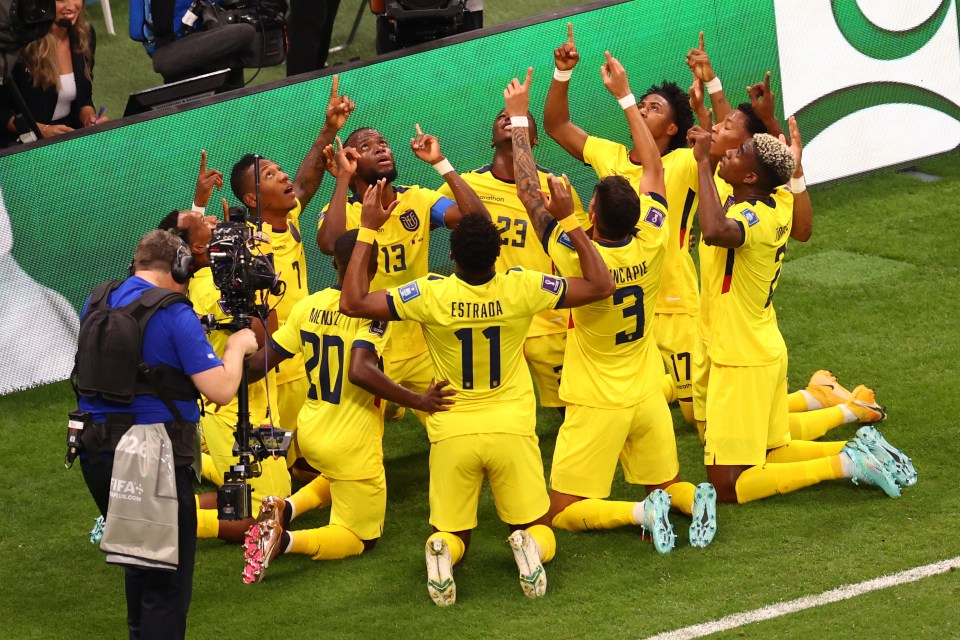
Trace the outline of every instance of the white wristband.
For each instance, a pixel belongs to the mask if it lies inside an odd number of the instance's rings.
[[[194,202],[192,206],[192,211],[196,212],[202,215],[206,214],[205,213],[205,207],[200,206],[198,205]]]
[[[435,170],[442,176],[446,174],[455,171],[452,165],[447,158],[432,165]]]
[[[636,105],[637,103],[636,99],[633,93],[630,93],[622,98],[618,98],[618,102],[622,109],[626,110]]]
[[[806,190],[806,185],[804,176],[801,175],[800,177],[792,177],[789,183],[789,188],[792,193],[795,194],[801,193]]]
[[[568,82],[572,75],[573,71],[572,69],[566,70],[561,70],[555,67],[554,74],[554,79],[561,82]]]
[[[715,76],[713,79],[704,83],[704,86],[708,93],[709,94],[719,93],[722,89],[722,84],[718,76]]]
[[[511,127],[518,127],[529,128],[529,121],[527,116],[511,116],[510,121]]]

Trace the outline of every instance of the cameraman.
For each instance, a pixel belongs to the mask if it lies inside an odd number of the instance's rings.
[[[177,499],[179,560],[175,571],[126,566],[125,571],[129,638],[184,638],[191,595],[196,541],[196,517],[193,487],[193,451],[199,408],[195,400],[174,400],[167,402],[155,393],[138,393],[129,405],[106,400],[102,394],[111,392],[108,387],[93,396],[80,396],[79,409],[91,413],[91,423],[82,432],[81,468],[88,488],[102,514],[107,518],[115,450],[124,426],[164,424],[173,444]],[[166,368],[168,377],[185,376],[202,393],[217,402],[229,402],[239,385],[244,357],[257,349],[255,336],[251,330],[238,331],[228,340],[221,360],[214,353],[196,316],[187,303],[175,302],[156,311],[147,324],[140,345],[127,345],[130,350],[139,349],[143,362],[153,368]],[[126,306],[154,287],[185,293],[187,286],[175,280],[174,270],[183,268],[183,243],[177,236],[166,231],[154,230],[141,237],[134,256],[134,273],[109,294],[107,302],[112,309]],[[103,355],[80,352],[77,361],[78,381],[85,371],[103,367]]]

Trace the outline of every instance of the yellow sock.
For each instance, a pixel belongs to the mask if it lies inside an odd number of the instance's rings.
[[[799,440],[815,440],[821,437],[831,430],[846,423],[842,406],[835,406],[828,408],[789,414],[789,421],[791,436]]]
[[[223,477],[212,460],[214,459],[209,454],[201,453],[201,476],[219,487],[223,484]]]
[[[557,528],[573,531],[585,531],[599,529],[610,529],[638,524],[634,518],[634,507],[636,503],[595,499],[584,499],[568,506],[554,517],[552,525]]]
[[[705,445],[705,436],[706,422],[697,420],[695,422],[695,426],[697,430],[701,445]]]
[[[805,412],[809,410],[809,409],[806,397],[800,390],[792,393],[788,394],[788,410],[791,414],[796,413]]]
[[[541,562],[545,564],[555,557],[557,544],[554,533],[550,527],[540,524],[529,526],[526,530],[531,537],[535,540],[540,550]]]
[[[766,461],[774,463],[786,463],[810,460],[838,455],[847,443],[842,441],[816,442],[801,440],[792,440],[789,444],[772,450],[766,455]]]
[[[310,555],[314,560],[333,560],[361,554],[364,550],[363,542],[350,530],[338,525],[329,525],[321,528],[307,530],[289,531],[291,542],[287,552]]]
[[[458,536],[453,533],[447,532],[436,532],[428,538],[428,543],[430,539],[441,538],[446,542],[451,555],[451,564],[455,565],[461,561],[465,553],[465,546],[462,540]]]
[[[827,480],[841,478],[843,474],[839,456],[834,456],[798,462],[782,463],[768,463],[749,468],[740,475],[735,487],[738,500],[741,504],[775,495],[788,493]]]
[[[214,539],[218,537],[219,529],[218,511],[215,509],[201,509],[197,507],[197,539]]]
[[[671,497],[671,505],[672,507],[689,516],[692,514],[692,508],[694,495],[696,488],[692,483],[680,481],[673,484],[664,489]]]
[[[678,399],[676,385],[674,378],[669,374],[664,374],[661,385],[664,396],[668,404],[672,403]]]
[[[296,517],[310,510],[327,507],[331,505],[330,483],[328,479],[322,476],[318,476],[289,497],[289,501],[293,504],[294,510],[292,516]]]
[[[693,404],[692,399],[679,399],[679,406],[684,418],[688,424],[696,426],[697,423],[694,416]]]

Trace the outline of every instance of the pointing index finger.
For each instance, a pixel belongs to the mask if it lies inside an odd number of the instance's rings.
[[[574,44],[574,35],[572,22],[568,22],[567,26],[568,34],[568,42],[572,44]]]
[[[331,98],[335,98],[338,97],[338,89],[339,79],[338,74],[334,74],[332,78],[331,93]]]
[[[765,75],[764,86],[764,88],[765,94],[769,94],[770,90],[770,86],[771,72],[768,70]]]
[[[700,30],[699,37],[699,47],[698,47],[700,51],[704,51],[704,32]]]
[[[525,80],[522,86],[525,88],[529,87],[531,83],[533,72],[533,68],[528,66]]]
[[[416,123],[415,126],[416,132],[418,136],[422,136],[424,134],[423,133],[419,124],[420,123]]]
[[[205,150],[201,150],[201,157],[200,172],[203,173],[206,171],[206,165],[207,159],[206,152]]]

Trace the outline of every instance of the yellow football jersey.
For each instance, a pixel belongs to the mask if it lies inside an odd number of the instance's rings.
[[[376,240],[378,244],[378,272],[370,284],[371,291],[396,287],[418,278],[426,276],[428,272],[429,239],[431,224],[441,226],[443,222],[443,213],[453,202],[435,191],[414,186],[408,187],[394,185],[398,204],[385,224],[378,231]],[[393,336],[389,346],[390,357],[396,360],[411,358],[427,351],[419,324],[403,322],[395,324],[392,329]],[[345,230],[359,229],[362,209],[362,199],[354,195],[348,199]],[[318,226],[322,226],[329,204],[320,214]]]
[[[698,178],[697,165],[691,149],[681,148],[672,151],[662,156],[666,193],[669,236],[662,276],[662,282],[656,303],[656,313],[681,313],[696,314],[699,308],[697,271],[689,251],[689,236],[698,202]],[[593,167],[599,178],[615,175],[626,177],[638,192],[644,168],[630,159],[629,150],[624,145],[591,136],[586,141],[583,152],[585,162]]]
[[[536,408],[531,377],[522,351],[532,317],[537,313],[561,305],[568,287],[565,279],[544,273],[515,268],[501,274],[496,272],[486,283],[472,286],[456,275],[445,277],[431,275],[388,291],[388,302],[395,318],[418,322],[422,324],[438,380],[450,380],[450,386],[456,393],[452,410],[430,414],[427,423],[428,437],[433,443],[453,436],[482,433],[507,433],[530,436],[535,434]]]
[[[491,164],[461,175],[462,178],[477,194],[484,203],[501,235],[501,251],[494,268],[500,273],[517,266],[546,273],[553,273],[553,262],[545,252],[530,222],[528,213],[517,195],[515,181],[495,176]],[[536,315],[531,323],[528,338],[566,332],[569,322],[569,309],[551,309]],[[572,189],[574,213],[584,228],[589,228],[589,220],[577,193]],[[537,167],[541,189],[546,193],[550,193],[547,178],[548,172],[542,168]],[[445,184],[438,191],[448,197],[453,197],[451,188]]]
[[[387,322],[351,318],[339,313],[340,287],[333,287],[312,294],[293,307],[286,323],[272,335],[272,346],[283,355],[303,354],[310,384],[308,396],[298,417],[298,439],[311,441],[311,449],[329,452],[320,471],[332,478],[343,480],[356,480],[376,477],[382,469],[382,438],[383,420],[378,398],[350,382],[348,375],[352,348],[366,348],[380,355],[389,336],[390,326]]]
[[[774,363],[786,354],[786,347],[778,327],[772,300],[779,278],[792,224],[792,210],[793,196],[782,187],[765,200],[734,203],[731,195],[724,199],[725,216],[738,222],[744,233],[744,244],[734,249],[700,244],[701,294],[700,332],[708,347],[708,353],[712,361],[729,366],[756,366]]]
[[[308,295],[306,260],[301,238],[299,220],[302,208],[298,199],[296,207],[287,214],[287,229],[281,233],[275,230],[268,224],[264,224],[264,231],[268,233],[276,271],[285,285],[284,294],[276,305],[278,325],[285,323],[293,307]],[[280,365],[277,374],[277,384],[281,384],[302,378],[306,375],[302,355],[297,354]]]
[[[212,314],[218,322],[231,318],[222,308],[219,302],[221,295],[220,291],[214,286],[212,269],[207,266],[196,271],[189,282],[188,296],[197,314],[204,315]],[[270,385],[270,401],[275,402],[277,397],[275,375],[268,378],[249,384],[250,423],[255,426],[269,423],[267,413],[267,384]],[[236,396],[228,405],[219,406],[203,397],[204,411],[218,416],[228,423],[236,425],[238,408]],[[214,330],[209,332],[208,339],[218,356],[222,358],[227,340],[231,332],[227,330]],[[278,415],[274,414],[273,424],[281,426],[278,421]]]
[[[641,213],[638,226],[628,238],[614,243],[594,242],[617,286],[614,296],[572,310],[574,328],[568,333],[559,397],[567,403],[609,409],[636,405],[650,396],[662,393],[663,362],[651,330],[669,236],[665,201],[659,195],[643,193],[640,197]],[[582,277],[582,271],[578,256],[571,241],[554,222],[545,232],[548,247],[560,274],[566,277]]]

